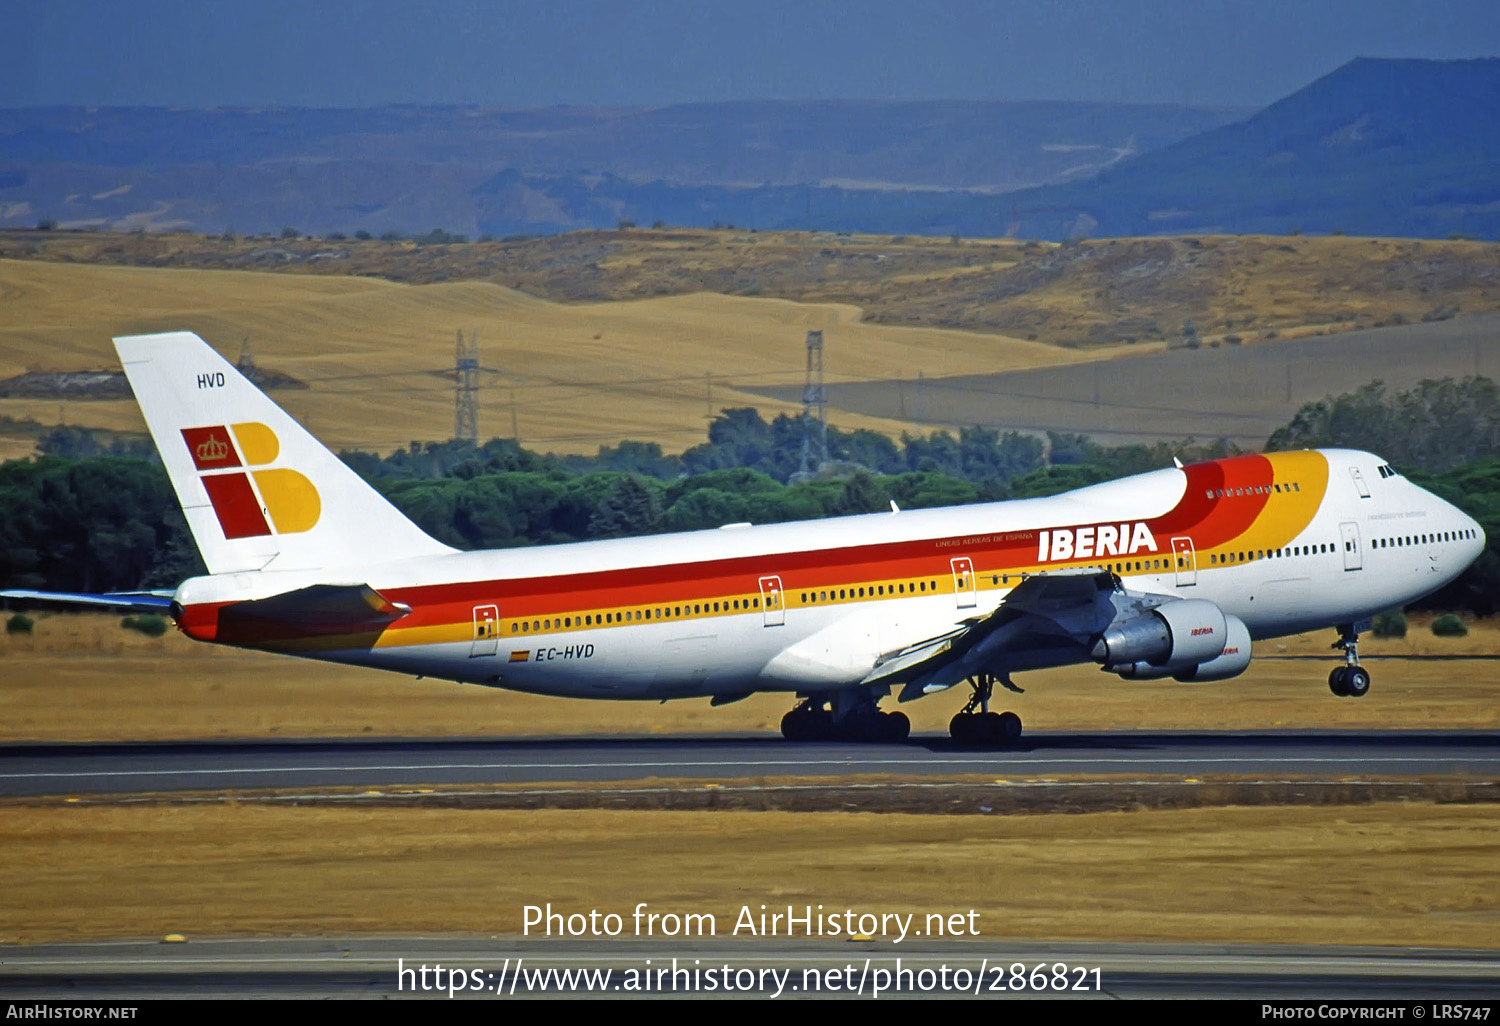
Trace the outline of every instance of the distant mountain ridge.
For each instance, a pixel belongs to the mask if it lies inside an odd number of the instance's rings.
[[[1436,237],[1459,234],[1492,239],[1500,232],[1500,58],[1457,61],[1357,59],[1248,118],[1119,163],[1089,181],[1023,190],[1007,197],[1019,208],[1023,235],[1056,238],[1081,233],[1112,236],[1214,231],[1282,234],[1295,231]]]
[[[900,222],[911,189],[917,208],[931,207],[931,194],[1002,191],[1085,176],[1123,158],[1235,120],[1244,110],[1091,103],[780,101],[698,104],[646,109],[560,108],[512,111],[473,107],[385,107],[366,110],[266,109],[59,108],[0,110],[0,224],[29,225],[37,221],[264,232],[290,225],[312,232],[372,230],[518,233],[614,226],[619,218],[705,225],[715,220],[775,227],[806,217],[810,207],[837,210],[847,206],[891,224]],[[850,198],[861,193],[881,194],[864,202]]]
[[[79,225],[267,233],[289,226],[315,234],[449,231],[469,235],[550,234],[623,222],[984,237],[1011,234],[1034,238],[1297,232],[1423,237],[1500,236],[1500,58],[1460,61],[1357,59],[1260,111],[1109,104],[831,101],[695,104],[649,109],[558,108],[517,112],[473,107],[386,107],[368,110],[177,110],[134,108],[0,110],[0,225]]]

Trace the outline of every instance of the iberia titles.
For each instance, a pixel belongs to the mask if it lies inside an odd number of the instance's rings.
[[[1146,523],[1137,521],[1072,528],[1039,531],[1038,560],[1042,562],[1112,556],[1128,556],[1143,551],[1155,551],[1156,543]]]

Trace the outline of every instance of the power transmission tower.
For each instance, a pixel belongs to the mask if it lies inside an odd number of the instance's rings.
[[[823,358],[824,345],[823,332],[810,330],[806,340],[807,358],[806,379],[803,397],[803,442],[799,474],[810,476],[828,462],[826,427],[826,391],[824,383]]]
[[[249,380],[254,383],[259,383],[257,369],[251,347],[250,337],[245,335],[242,339],[242,347],[235,367]]]
[[[477,444],[478,381],[479,359],[476,330],[470,333],[470,343],[466,346],[461,328],[457,334],[455,372],[455,419],[454,440]]]

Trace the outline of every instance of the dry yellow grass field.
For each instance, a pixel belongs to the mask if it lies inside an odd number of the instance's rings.
[[[175,633],[153,640],[119,627],[117,619],[97,615],[61,614],[41,617],[34,636],[0,636],[0,741],[164,740],[209,738],[577,735],[775,732],[794,699],[769,693],[715,709],[705,699],[655,703],[619,703],[542,697],[197,644]],[[1310,655],[1318,658],[1256,659],[1248,673],[1232,681],[1200,685],[1123,681],[1089,666],[1020,675],[1026,694],[996,698],[1020,714],[1029,729],[1485,729],[1500,728],[1500,623],[1480,623],[1463,639],[1435,638],[1417,621],[1406,640],[1362,642],[1375,685],[1364,700],[1338,699],[1326,690],[1333,632],[1259,643],[1261,655]],[[960,688],[903,706],[917,732],[943,732],[968,695]],[[1467,657],[1436,660],[1402,658],[1426,654]]]
[[[1179,338],[1188,319],[1206,341],[1236,333],[1251,343],[1271,331],[1292,335],[1500,309],[1500,245],[1483,242],[1326,236],[1212,236],[1095,240],[1064,246],[1033,241],[671,228],[661,230],[587,231],[504,242],[434,245],[399,242],[83,232],[0,231],[0,257],[159,267],[258,267],[284,275],[359,275],[417,284],[465,280],[489,281],[562,302],[590,302],[706,292],[858,305],[873,322],[1003,333],[1069,346]]]
[[[741,906],[823,905],[830,910],[979,913],[979,946],[1012,938],[1500,947],[1500,806],[1405,805],[968,817],[821,813],[533,811],[293,807],[224,803],[214,805],[94,808],[54,804],[9,805],[0,810],[0,940],[7,943],[164,936],[409,934],[517,935],[524,905],[551,902],[559,912],[629,912],[642,900],[657,912],[713,912],[723,937]]]
[[[539,451],[590,453],[626,438],[660,442],[671,453],[705,440],[708,417],[723,407],[757,405],[767,415],[791,409],[733,387],[801,382],[807,329],[825,330],[828,381],[979,373],[1062,364],[1096,357],[996,335],[871,324],[853,306],[694,294],[625,302],[561,305],[485,281],[408,286],[371,278],[100,266],[0,260],[0,292],[7,314],[0,326],[0,378],[35,370],[70,371],[118,367],[110,341],[113,335],[180,329],[196,331],[233,362],[248,337],[258,364],[302,379],[308,390],[278,390],[273,397],[328,445],[383,451],[452,435],[454,343],[457,331],[477,331],[484,368],[480,436],[512,436],[512,418],[524,445]],[[145,430],[133,400],[59,402],[0,398],[0,416],[136,432]],[[848,416],[839,423],[896,433],[914,425]],[[26,455],[32,442],[13,436],[3,456]]]

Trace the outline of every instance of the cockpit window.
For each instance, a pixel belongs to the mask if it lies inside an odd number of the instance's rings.
[[[1397,477],[1400,476],[1390,465],[1382,465],[1378,468],[1381,479]]]

